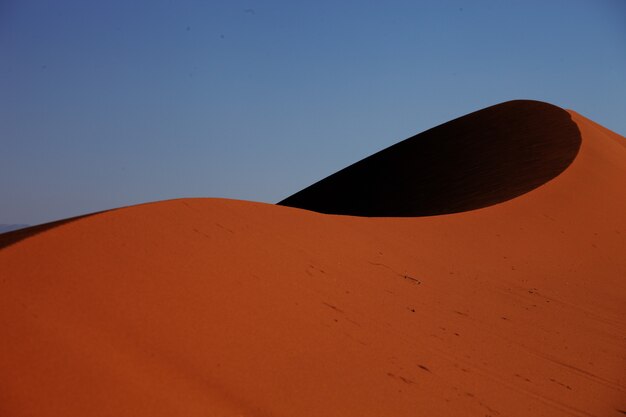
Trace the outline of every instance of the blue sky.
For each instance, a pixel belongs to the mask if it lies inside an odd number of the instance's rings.
[[[511,99],[531,98],[573,109],[621,134],[626,135],[626,2],[620,0],[484,1],[184,1],[2,0],[0,6],[0,223],[38,223],[130,204],[181,197],[224,197],[273,203],[366,156],[414,134],[474,110]]]

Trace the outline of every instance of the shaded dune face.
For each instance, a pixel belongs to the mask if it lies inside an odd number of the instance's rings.
[[[375,217],[398,217],[440,215],[477,209],[506,201],[528,192],[555,178],[571,164],[580,149],[581,136],[577,126],[565,110],[546,103],[524,100],[517,100],[500,104],[469,114],[409,138],[360,161],[281,201],[279,205],[305,209],[323,213]]]
[[[48,230],[79,219],[93,215],[101,212],[79,216],[38,225],[15,230],[0,234],[0,250],[16,243],[22,240],[44,232]]]

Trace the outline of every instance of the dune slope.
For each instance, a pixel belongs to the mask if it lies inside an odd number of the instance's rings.
[[[580,133],[567,112],[550,104],[527,100],[516,100],[499,104],[464,116],[409,138],[362,160],[328,177],[283,200],[278,204],[325,213],[364,216],[418,216],[448,214],[480,208],[505,201],[530,191],[557,176],[573,161],[580,147]]]
[[[562,173],[531,192],[496,205],[457,214],[415,218],[372,218],[328,215],[288,207],[220,199],[184,199],[123,208],[76,219],[6,242],[0,253],[0,416],[21,416],[621,416],[626,412],[626,196],[622,189],[626,172],[625,139],[570,111],[582,139],[577,157]]]

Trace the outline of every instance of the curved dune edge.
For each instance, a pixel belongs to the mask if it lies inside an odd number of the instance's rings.
[[[277,204],[324,213],[373,217],[406,217],[448,214],[477,209],[507,201],[533,190],[558,176],[571,164],[579,150],[581,140],[579,130],[566,111],[550,104],[531,100],[515,100],[492,106],[466,115],[409,138],[364,159],[314,184],[283,200]]]
[[[19,229],[0,234],[0,250],[27,238],[32,237],[38,234],[63,225],[64,224],[78,220],[82,218],[98,214],[102,212],[96,212],[98,213],[93,213],[60,220],[42,224]]]
[[[626,409],[626,338],[626,259],[626,197],[622,191],[626,172],[626,151],[621,137],[571,112],[583,138],[578,156],[565,172],[531,193],[494,206],[453,215],[416,218],[368,218],[326,215],[279,206],[221,199],[174,200],[105,212],[55,226],[0,250],[0,415],[82,416],[87,415],[146,416],[279,416],[416,415],[443,416],[621,416]]]

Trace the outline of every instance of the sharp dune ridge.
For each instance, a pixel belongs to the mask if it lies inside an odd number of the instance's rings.
[[[528,100],[517,100],[499,104],[464,116],[407,139],[350,166],[281,201],[280,205],[302,208],[324,213],[364,216],[419,216],[447,214],[481,208],[508,200],[530,191],[554,178],[569,166],[578,152],[581,140],[579,131],[567,112],[550,104]]]
[[[450,196],[435,195],[433,205],[412,198],[404,212],[400,201],[409,194],[394,171],[392,192],[370,212],[364,200],[355,200],[355,216],[325,214],[317,212],[346,205],[336,194],[315,191],[322,201],[316,201],[306,189],[300,194],[310,210],[251,202],[220,199],[180,199],[128,207],[0,235],[0,415],[14,416],[546,416],[621,416],[626,412],[626,199],[623,187],[626,171],[625,139],[576,113],[542,103],[515,101],[474,113],[432,130],[459,128],[459,124],[494,111],[521,129],[519,108],[538,126],[525,126],[549,156],[543,159],[529,158],[512,170],[495,164],[493,153],[476,152],[505,177],[493,187],[483,185],[491,174],[479,173],[468,182],[471,196],[451,187],[458,204]],[[357,163],[325,181],[328,187],[351,187],[358,171],[375,182],[367,163],[378,157]],[[406,154],[393,149],[426,146],[409,142],[376,155]],[[407,178],[427,191],[421,175]],[[528,164],[537,168],[514,178]],[[524,150],[521,136],[513,154]],[[456,142],[442,149],[455,152]]]
[[[20,241],[21,240],[36,235],[45,231],[79,219],[100,213],[99,211],[98,213],[88,214],[60,220],[33,226],[21,228],[3,233],[0,234],[0,250],[5,247]]]
[[[0,224],[0,233],[3,233],[28,227],[30,225],[22,224]]]

